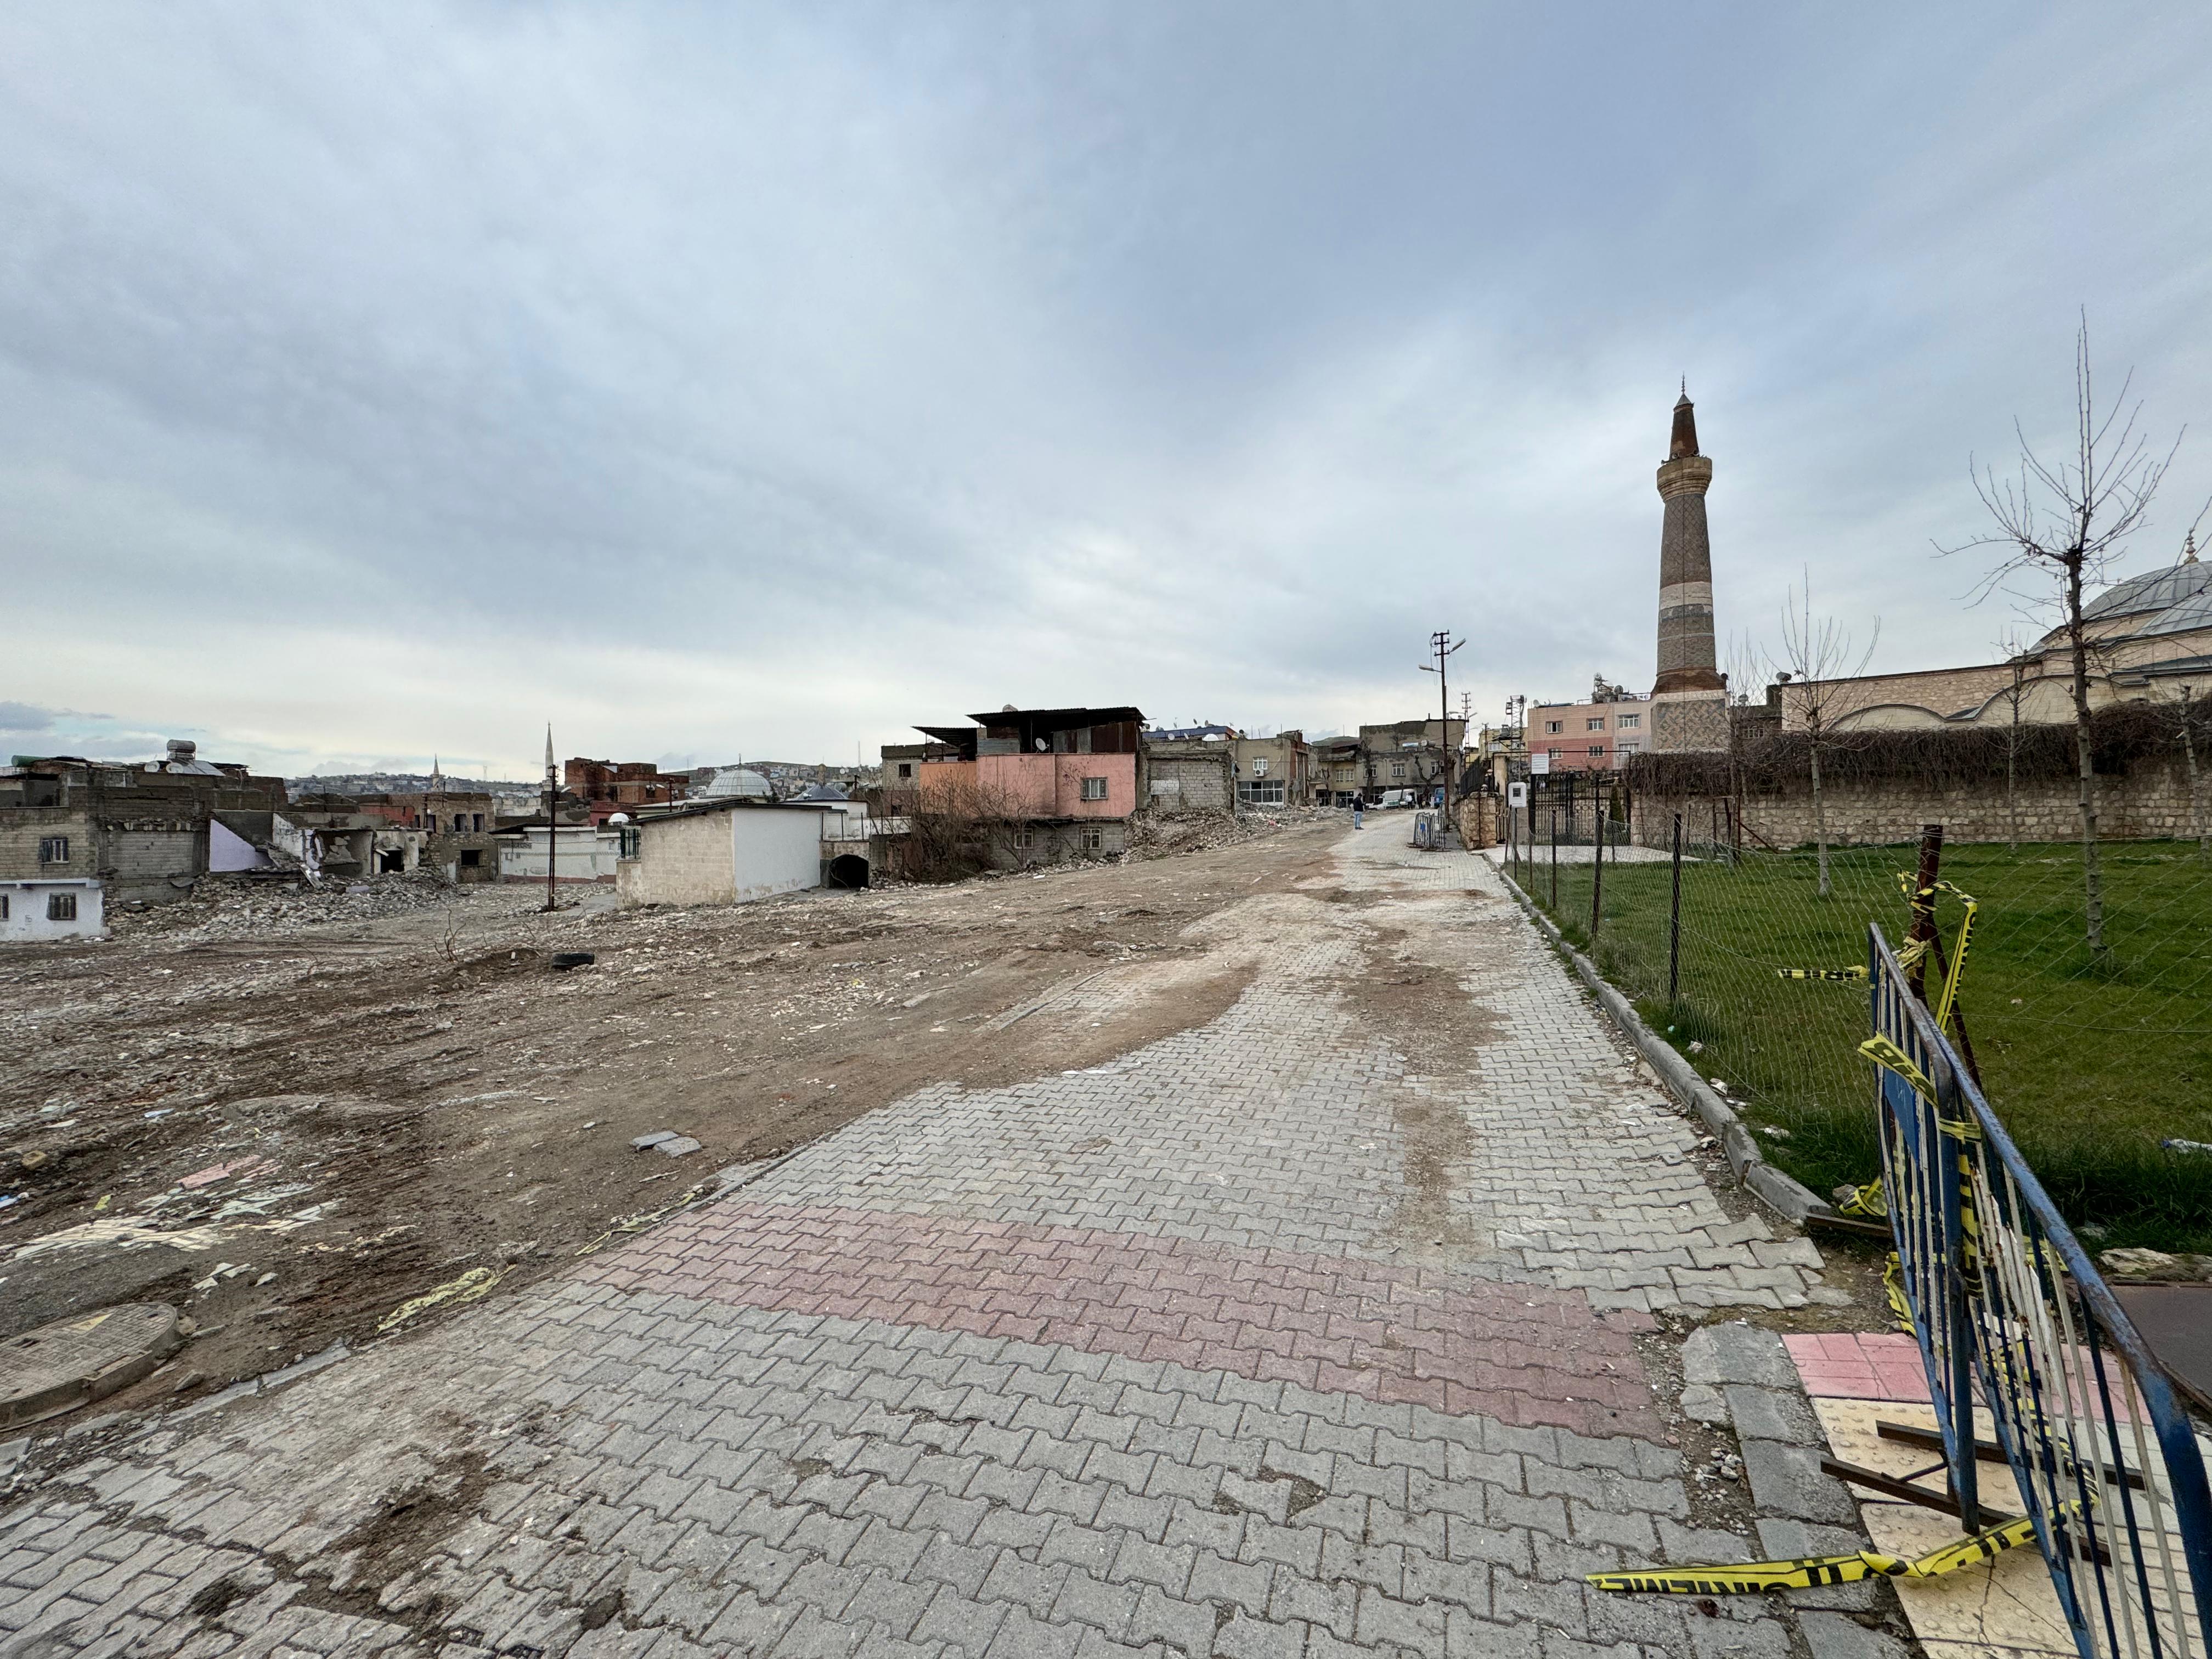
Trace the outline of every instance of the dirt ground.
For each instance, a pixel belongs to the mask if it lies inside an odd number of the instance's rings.
[[[539,889],[467,887],[392,915],[381,902],[353,917],[248,897],[122,922],[110,942],[12,948],[0,961],[0,1338],[98,1304],[147,1297],[185,1308],[200,1333],[179,1360],[110,1401],[109,1410],[212,1389],[373,1334],[412,1300],[442,1286],[504,1295],[618,1227],[934,1081],[991,1087],[1101,1061],[1217,1017],[1242,993],[1246,971],[1209,959],[1185,931],[1218,908],[1322,873],[1341,824],[1323,819],[1230,848],[939,886],[803,894],[737,908],[617,911],[609,888],[565,889],[573,908],[542,915]],[[1154,997],[1097,1023],[1024,1010],[1054,988],[1138,958],[1186,962]],[[697,1139],[702,1149],[676,1159],[629,1144],[661,1129]],[[554,951],[592,951],[592,965],[556,972]]]

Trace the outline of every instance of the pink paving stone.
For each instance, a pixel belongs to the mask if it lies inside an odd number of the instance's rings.
[[[1930,1399],[1917,1342],[1901,1334],[1851,1333],[1784,1335],[1784,1341],[1808,1394],[1820,1396],[1926,1402]]]
[[[1437,1271],[1344,1262],[1280,1249],[1253,1251],[1177,1239],[842,1208],[730,1203],[687,1217],[674,1251],[641,1241],[592,1269],[604,1283],[689,1293],[739,1304],[865,1318],[1067,1346],[1329,1389],[1594,1434],[1661,1435],[1628,1329],[1597,1315],[1580,1292],[1459,1279]]]

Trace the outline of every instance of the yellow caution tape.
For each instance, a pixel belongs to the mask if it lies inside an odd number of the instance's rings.
[[[1777,969],[1778,977],[1786,980],[1837,981],[1864,981],[1868,977],[1868,970],[1863,966],[1841,969]]]
[[[1904,1334],[1917,1337],[1917,1332],[1910,1302],[1904,1289],[1901,1258],[1896,1251],[1888,1254],[1884,1270],[1883,1282],[1886,1296],[1896,1322]]]
[[[1916,1094],[1932,1103],[1937,1098],[1936,1087],[1905,1054],[1887,1036],[1876,1035],[1859,1044],[1857,1053],[1876,1065],[1894,1073],[1905,1080]]]
[[[2034,1520],[2023,1516],[1913,1559],[1869,1550],[1851,1554],[1746,1564],[1589,1574],[1586,1582],[1609,1591],[1717,1595],[1849,1583],[1875,1577],[1934,1578],[1990,1559],[2003,1551],[2034,1540]]]
[[[1850,1198],[1838,1203],[1837,1208],[1838,1214],[1876,1219],[1887,1219],[1889,1213],[1883,1177],[1878,1176],[1872,1181],[1855,1189]]]

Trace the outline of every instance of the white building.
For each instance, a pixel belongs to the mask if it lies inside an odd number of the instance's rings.
[[[618,866],[617,890],[622,905],[738,903],[825,885],[825,877],[843,886],[865,884],[866,860],[856,875],[849,863],[848,828],[858,828],[865,848],[865,808],[849,802],[777,802],[742,796],[679,806],[666,814],[641,818],[629,831],[634,852]]]
[[[611,819],[605,826],[562,825],[550,833],[544,824],[514,826],[497,832],[500,843],[499,872],[501,881],[544,882],[548,874],[549,835],[558,836],[551,852],[555,882],[616,882],[622,844],[622,825]]]
[[[105,937],[103,890],[100,882],[91,878],[40,878],[0,880],[0,943]]]

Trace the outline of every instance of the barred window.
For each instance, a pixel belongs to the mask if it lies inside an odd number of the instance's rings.
[[[46,915],[49,921],[75,921],[77,916],[77,896],[73,893],[55,893],[48,896]]]
[[[1087,851],[1101,851],[1104,848],[1105,834],[1103,825],[1093,824],[1085,827],[1084,833],[1084,845]]]

